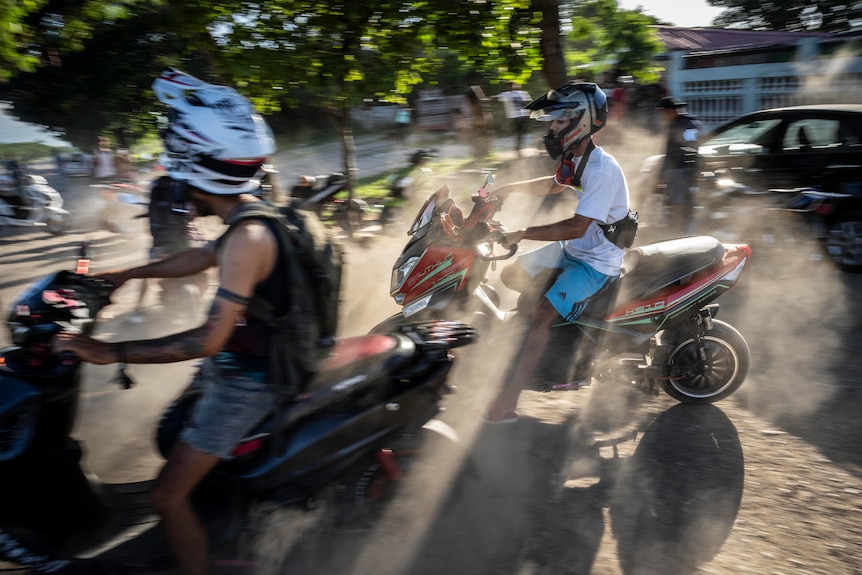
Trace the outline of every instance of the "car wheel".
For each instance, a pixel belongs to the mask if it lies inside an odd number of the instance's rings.
[[[830,224],[827,237],[827,252],[842,270],[858,273],[862,272],[862,212],[853,212],[842,216],[839,220]]]

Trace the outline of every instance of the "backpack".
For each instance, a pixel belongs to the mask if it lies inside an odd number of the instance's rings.
[[[172,210],[175,193],[180,191],[175,188],[185,184],[164,175],[155,182],[151,189],[147,216],[149,220],[149,226],[154,246],[169,248],[174,251],[191,247],[187,217],[176,213]]]
[[[269,379],[287,387],[287,394],[294,398],[300,391],[298,385],[310,375],[317,372],[335,345],[343,260],[343,249],[331,236],[314,214],[297,210],[289,206],[276,207],[263,202],[244,203],[232,213],[226,222],[229,228],[226,234],[239,222],[246,219],[268,219],[279,223],[271,227],[276,233],[281,255],[286,265],[288,292],[288,310],[283,316],[275,316],[275,304],[254,295],[245,313],[262,320],[272,328],[269,353]]]

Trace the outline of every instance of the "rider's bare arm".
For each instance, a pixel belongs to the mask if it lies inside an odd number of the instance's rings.
[[[206,320],[201,326],[187,331],[156,339],[115,343],[109,343],[79,334],[60,334],[56,336],[53,345],[55,352],[70,351],[80,356],[82,360],[98,364],[117,363],[170,363],[214,355],[223,348],[246,307],[242,300],[251,296],[256,285],[270,274],[274,266],[278,249],[275,238],[262,222],[249,221],[240,223],[226,240],[218,262],[220,269],[220,288],[239,297],[224,298],[217,296],[214,300]]]
[[[499,195],[506,195],[513,192],[518,192],[527,193],[535,195],[546,195],[558,193],[564,190],[567,187],[556,183],[552,175],[532,179],[509,183],[498,187],[495,192]]]
[[[214,266],[216,262],[216,253],[215,242],[210,242],[199,248],[192,248],[167,257],[161,260],[127,270],[101,273],[96,275],[111,282],[118,288],[130,279],[161,278],[175,278],[193,275]]]
[[[562,241],[582,237],[593,220],[590,218],[577,214],[571,218],[550,224],[539,226],[531,226],[524,229],[511,232],[504,234],[506,241],[506,245],[513,245],[525,239],[529,240],[548,241]]]
[[[278,249],[276,241],[264,223],[249,220],[240,224],[227,238],[219,260],[220,280],[219,288],[240,297],[227,299],[217,295],[213,302],[207,320],[203,325],[185,332],[153,340],[125,342],[119,345],[118,355],[125,355],[121,359],[130,363],[165,363],[181,361],[214,355],[222,349],[232,333],[237,322],[244,313],[246,306],[239,298],[251,298],[256,285],[269,276],[274,267]]]

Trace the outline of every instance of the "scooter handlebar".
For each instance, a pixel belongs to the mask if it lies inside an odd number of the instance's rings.
[[[498,243],[505,246],[504,242],[505,237],[501,229],[494,227],[492,223],[486,221],[486,224],[489,228],[489,236],[487,242],[490,245]],[[496,261],[508,259],[514,256],[518,249],[518,244],[509,245],[508,252],[500,256],[484,255],[479,256],[484,260],[489,261]]]
[[[518,249],[517,243],[516,245],[512,245],[507,253],[499,256],[482,256],[482,259],[489,261],[496,261],[508,259],[514,256]]]
[[[115,287],[113,283],[106,279],[83,274],[76,274],[76,279],[78,284],[91,291],[99,298],[105,300],[109,301],[111,295],[115,289]]]

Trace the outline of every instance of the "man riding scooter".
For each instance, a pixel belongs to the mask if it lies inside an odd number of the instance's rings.
[[[548,269],[561,268],[560,275],[533,309],[526,338],[517,365],[508,374],[502,389],[486,413],[485,420],[489,423],[512,423],[518,420],[516,409],[519,396],[546,350],[551,325],[558,320],[574,321],[590,301],[619,277],[625,250],[614,242],[606,227],[626,221],[629,213],[629,194],[623,171],[615,159],[592,141],[592,135],[603,128],[608,116],[607,96],[595,83],[573,82],[543,95],[527,105],[532,118],[551,123],[543,142],[552,159],[562,158],[554,175],[509,184],[502,187],[542,194],[558,193],[567,188],[574,188],[579,199],[573,218],[505,233],[504,246],[514,245],[525,239],[551,242],[542,247],[519,256],[518,261],[504,268],[501,278],[506,286],[521,292],[541,273]]]

